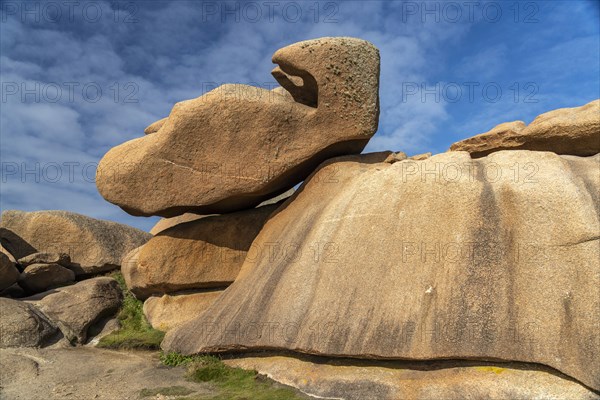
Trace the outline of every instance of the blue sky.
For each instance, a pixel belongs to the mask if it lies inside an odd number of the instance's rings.
[[[381,110],[379,130],[365,151],[392,150],[410,153],[444,152],[453,142],[486,131],[503,122],[517,120],[531,121],[536,115],[556,108],[578,106],[600,97],[599,1],[497,1],[493,2],[317,1],[268,2],[162,1],[1,1],[0,19],[0,79],[2,86],[0,133],[0,155],[2,167],[0,208],[29,210],[64,209],[149,229],[158,218],[131,217],[99,196],[94,183],[95,166],[109,148],[141,135],[147,125],[167,115],[175,102],[197,97],[216,85],[233,82],[273,87],[271,55],[275,50],[293,42],[325,36],[355,36],[371,41],[381,50]]]

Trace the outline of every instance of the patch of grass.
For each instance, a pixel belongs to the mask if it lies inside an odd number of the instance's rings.
[[[123,277],[119,270],[109,275],[119,283],[124,295],[123,304],[118,316],[121,327],[118,331],[112,333],[100,339],[98,347],[118,349],[142,349],[155,350],[160,348],[160,344],[164,336],[164,332],[153,329],[143,314],[143,302],[135,298],[126,285]]]
[[[177,353],[161,354],[161,361],[166,365],[175,366],[188,365],[188,376],[192,381],[210,383],[218,390],[218,394],[208,397],[202,397],[202,399],[221,400],[288,400],[303,399],[307,397],[300,397],[294,389],[283,387],[268,378],[253,371],[230,367],[225,364],[217,357],[206,355],[185,356]],[[184,400],[194,400],[198,397],[188,397]]]
[[[193,356],[186,356],[176,352],[171,352],[169,353],[161,353],[160,357],[160,361],[165,365],[170,366],[178,366],[182,365],[187,364],[194,361],[200,361],[204,356],[191,355]]]
[[[193,393],[194,391],[184,387],[180,386],[173,386],[169,387],[165,387],[149,389],[148,388],[140,390],[140,397],[154,397],[158,395],[171,396],[175,396],[182,395],[184,396]]]

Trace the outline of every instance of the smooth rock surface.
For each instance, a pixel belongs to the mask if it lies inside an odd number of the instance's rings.
[[[161,347],[186,354],[247,349],[286,349],[298,352],[359,358],[510,360],[548,365],[596,390],[600,390],[599,290],[600,278],[598,156],[584,158],[529,151],[501,151],[473,161],[467,152],[451,152],[435,155],[423,161],[405,160],[391,164],[378,162],[375,155],[341,157],[324,163],[270,219],[254,242],[252,247],[280,246],[245,262],[235,282],[199,317],[168,332]],[[335,172],[335,180],[324,179]]]
[[[481,157],[500,150],[523,150],[550,151],[560,154],[583,156],[589,156],[600,153],[600,100],[596,100],[580,107],[558,109],[539,115],[527,127],[523,121],[508,122],[499,125],[489,131],[453,144],[449,150],[453,151],[468,151],[474,157]]]
[[[400,399],[423,400],[439,399],[450,400],[478,399],[483,400],[531,399],[600,399],[599,395],[553,370],[534,365],[521,365],[512,363],[480,364],[466,361],[402,362],[385,361],[379,362],[362,362],[358,360],[340,360],[311,357],[301,358],[286,356],[249,357],[229,359],[224,361],[229,366],[258,371],[272,379],[318,398],[330,398],[350,400],[396,400]]]
[[[123,261],[122,272],[128,287],[137,298],[144,299],[152,295],[160,295],[179,291],[206,288],[224,288],[234,281],[244,261],[253,241],[268,218],[277,209],[278,204],[270,205],[223,215],[206,217],[193,221],[177,225],[159,233],[137,251],[133,252]]]
[[[187,212],[202,214],[218,214],[250,208],[298,184],[323,161],[334,156],[360,153],[377,129],[379,112],[379,52],[371,43],[352,38],[322,38],[292,44],[275,52],[272,61],[278,65],[272,74],[290,94],[293,100],[274,91],[238,84],[224,85],[198,98],[177,103],[166,120],[152,125],[146,130],[148,134],[111,149],[102,159],[97,170],[96,184],[103,197],[133,215],[172,217]],[[297,77],[304,82],[296,87]]]
[[[186,322],[195,318],[205,311],[223,291],[221,290],[208,291],[195,293],[176,293],[172,295],[154,296],[150,297],[144,302],[143,309],[144,315],[153,328],[162,331],[167,331]]]
[[[109,221],[99,220],[75,213],[63,211],[46,211],[26,212],[15,210],[3,211],[0,222],[0,241],[18,260],[35,252],[66,253],[70,256],[72,262],[70,268],[78,275],[87,275],[111,270],[119,267],[122,258],[131,250],[142,245],[152,237],[149,233],[121,224]]]
[[[71,270],[64,267],[58,264],[30,264],[21,274],[19,280],[19,285],[26,290],[33,293],[37,293],[51,288],[67,284],[75,280],[75,273]]]
[[[8,256],[3,253],[0,253],[0,292],[16,283],[19,278],[20,274],[14,263],[10,259]]]
[[[58,331],[55,325],[43,314],[33,306],[22,301],[5,298],[0,298],[0,348],[13,347],[37,347],[45,345],[55,337]]]
[[[121,291],[116,280],[106,277],[101,277],[84,280],[74,285],[53,290],[23,299],[35,305],[59,327],[66,339],[73,343],[83,344],[87,339],[88,328],[97,322],[116,313],[121,305],[122,297]]]

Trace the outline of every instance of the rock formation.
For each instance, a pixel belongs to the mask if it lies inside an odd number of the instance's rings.
[[[420,161],[408,160],[392,163],[382,163],[390,154],[343,157],[326,162],[303,184],[294,197],[273,215],[252,245],[258,248],[270,245],[274,250],[246,260],[236,281],[198,318],[167,333],[162,348],[187,354],[244,349],[281,349],[306,353],[364,358],[433,359],[498,359],[546,364],[598,390],[600,386],[600,365],[596,311],[600,309],[599,245],[598,195],[600,187],[597,177],[599,155],[586,158],[527,151],[502,151],[474,160],[465,152],[448,152]],[[525,168],[517,177],[513,167]],[[335,171],[336,181],[326,180]]]
[[[71,270],[64,267],[58,264],[46,264],[36,263],[26,267],[19,279],[19,285],[28,291],[33,293],[37,293],[48,289],[64,285],[75,280],[75,273]]]
[[[48,343],[55,337],[58,331],[56,326],[42,313],[35,307],[22,301],[5,298],[0,297],[0,348],[13,347],[38,347]]]
[[[152,295],[160,295],[185,290],[212,288],[224,288],[234,281],[251,247],[253,241],[268,218],[279,205],[275,204],[218,216],[209,216],[174,226],[158,233],[143,246],[126,257],[123,262],[122,272],[129,289],[138,299],[144,299]]]
[[[351,38],[322,38],[294,44],[276,51],[272,61],[278,65],[272,73],[294,100],[277,92],[244,85],[224,85],[198,98],[177,103],[166,120],[157,122],[147,129],[148,134],[111,149],[100,162],[97,172],[96,184],[103,197],[133,215],[157,215],[169,217],[188,212],[206,214],[230,212],[252,207],[290,188],[304,179],[324,160],[338,155],[360,153],[377,129],[379,110],[378,94],[379,78],[379,51],[367,41]],[[303,84],[298,87],[294,82],[299,76]]]
[[[169,116],[146,127],[145,135],[111,149],[100,162],[96,184],[103,197],[135,216],[163,215],[150,234],[118,224],[60,211],[4,212],[0,223],[0,296],[21,297],[23,301],[0,298],[0,347],[46,346],[64,338],[72,344],[86,344],[100,321],[117,313],[123,298],[116,280],[108,277],[85,278],[120,267],[128,290],[144,302],[143,313],[153,327],[167,332],[161,348],[186,354],[228,353],[228,365],[251,368],[315,396],[350,399],[576,398],[598,399],[600,387],[600,99],[578,108],[561,109],[542,114],[527,126],[521,120],[502,124],[486,133],[455,143],[447,153],[412,155],[390,151],[359,155],[378,127],[379,52],[368,42],[350,38],[323,38],[293,44],[275,52],[273,75],[281,86],[271,91],[243,85],[224,85],[200,97],[175,104]]]
[[[488,132],[475,136],[453,144],[449,150],[456,151],[468,151],[472,157],[481,157],[500,150],[524,150],[551,151],[558,154],[562,154],[582,156],[591,156],[600,152],[600,100],[596,100],[580,107],[558,109],[540,115],[527,127],[523,121],[517,121],[500,124]]]
[[[86,280],[73,285],[42,293],[23,299],[33,304],[58,326],[64,336],[69,342],[82,344],[86,341],[89,327],[98,322],[103,318],[114,314],[118,311],[122,300],[122,293],[117,283],[113,278],[101,277]]]
[[[62,211],[46,211],[26,212],[14,210],[3,211],[0,220],[0,242],[18,259],[40,252],[59,253],[66,253],[70,256],[71,262],[70,268],[78,275],[87,275],[111,270],[119,267],[121,259],[131,250],[143,244],[152,237],[149,233],[118,223],[96,219],[70,212]]]

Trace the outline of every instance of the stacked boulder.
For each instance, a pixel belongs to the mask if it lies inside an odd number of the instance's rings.
[[[101,195],[134,215],[174,216],[187,213],[190,221],[160,229],[154,238],[128,256],[123,268],[129,288],[140,298],[148,298],[144,307],[151,322],[169,326],[162,348],[185,354],[272,350],[273,357],[240,357],[230,363],[249,367],[316,396],[343,398],[596,398],[600,387],[600,301],[599,200],[600,102],[543,114],[528,126],[519,122],[504,124],[487,133],[454,144],[448,153],[408,157],[403,153],[386,152],[358,155],[377,128],[379,56],[373,45],[353,38],[324,38],[295,44],[275,52],[273,74],[283,88],[272,92],[238,85],[225,85],[197,99],[176,104],[170,115],[147,128],[146,135],[110,150],[100,163],[97,182]],[[297,191],[282,204],[252,208],[260,202],[302,182]],[[176,313],[198,313],[191,319],[174,321]],[[263,166],[268,173],[252,174]],[[177,294],[183,290],[195,290],[189,295]]]
[[[104,221],[65,211],[46,211],[28,212],[9,210],[3,212],[0,218],[0,347],[31,346],[36,347],[49,345],[63,339],[72,344],[87,343],[92,326],[95,331],[117,312],[121,304],[122,294],[117,281],[111,278],[97,276],[119,268],[121,260],[125,254],[149,240],[152,235],[134,228],[108,221]]]

